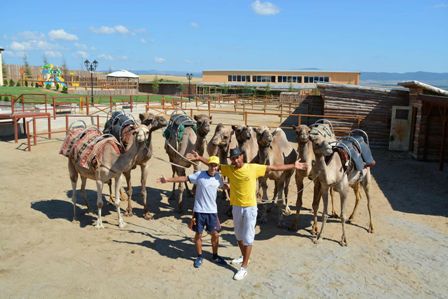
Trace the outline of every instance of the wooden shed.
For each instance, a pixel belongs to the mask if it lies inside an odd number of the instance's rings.
[[[393,89],[389,89],[340,84],[320,83],[317,86],[323,99],[323,114],[329,116],[333,115],[350,117],[359,116],[361,120],[359,124],[359,128],[367,132],[369,136],[371,146],[378,148],[388,148],[391,123],[391,118],[392,106],[409,106],[409,93],[407,90]],[[358,127],[358,122],[354,121],[334,121],[335,132],[346,132]]]
[[[412,124],[411,144],[410,151],[415,158],[419,160],[439,161],[439,169],[443,170],[444,163],[448,160],[448,105],[448,91],[417,81],[407,81],[398,83],[398,85],[405,87],[409,89],[409,104],[412,109]]]

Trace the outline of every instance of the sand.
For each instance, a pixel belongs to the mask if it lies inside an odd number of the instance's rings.
[[[236,282],[232,278],[237,268],[230,265],[225,267],[211,263],[210,235],[204,238],[205,261],[200,269],[193,268],[195,253],[192,241],[193,233],[187,228],[190,210],[182,216],[174,212],[175,203],[167,199],[172,186],[155,183],[157,175],[171,175],[170,165],[156,159],[151,160],[152,170],[148,179],[150,207],[155,216],[154,221],[143,220],[139,182],[140,170],[135,170],[132,177],[135,199],[135,216],[126,219],[127,225],[123,230],[117,227],[117,214],[113,206],[107,205],[104,211],[104,229],[98,231],[93,225],[97,215],[83,213],[85,207],[80,197],[78,201],[79,222],[72,222],[71,186],[68,175],[66,158],[58,154],[61,141],[41,141],[31,152],[22,151],[24,147],[12,142],[0,142],[0,298],[184,298],[188,297],[251,298],[333,298],[338,297],[361,298],[448,298],[446,279],[448,275],[448,173],[437,171],[437,164],[410,160],[406,155],[382,151],[374,151],[378,164],[372,171],[374,179],[371,189],[375,234],[367,233],[368,215],[364,197],[354,223],[347,225],[348,247],[340,247],[341,225],[338,219],[330,219],[319,245],[310,240],[312,186],[306,188],[299,230],[294,232],[276,227],[275,213],[270,214],[269,223],[258,226],[248,275],[245,280]],[[233,221],[221,213],[223,228],[219,253],[228,260],[240,255],[233,233]],[[153,140],[155,156],[166,159],[161,131],[156,131]],[[95,184],[90,180],[87,185],[89,202],[94,206],[96,201]],[[296,187],[290,184],[290,200],[295,203]],[[348,210],[352,210],[354,197],[351,191]],[[192,207],[192,200],[187,198],[188,208]]]

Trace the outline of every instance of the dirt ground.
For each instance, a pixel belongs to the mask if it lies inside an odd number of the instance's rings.
[[[71,186],[68,175],[66,158],[58,154],[61,141],[41,142],[29,152],[21,150],[22,146],[11,141],[0,143],[0,289],[2,298],[84,298],[88,297],[139,298],[233,297],[260,298],[448,298],[446,279],[448,275],[448,172],[439,172],[436,163],[414,161],[401,154],[384,151],[374,151],[377,165],[372,171],[374,179],[371,190],[375,234],[367,233],[368,215],[364,197],[354,223],[347,225],[348,247],[340,247],[341,225],[338,219],[330,219],[320,244],[314,244],[310,238],[312,185],[306,187],[299,231],[293,232],[276,227],[275,213],[270,214],[269,223],[258,226],[248,275],[245,280],[237,282],[231,278],[238,268],[218,266],[209,261],[211,249],[209,236],[205,236],[204,249],[206,260],[200,269],[193,268],[195,253],[192,241],[193,233],[187,228],[190,211],[182,215],[174,213],[175,203],[167,199],[172,186],[155,183],[156,177],[171,174],[169,164],[155,158],[151,160],[152,169],[149,180],[150,208],[156,219],[149,221],[143,220],[139,182],[140,170],[135,170],[132,177],[136,202],[133,217],[126,218],[127,226],[123,229],[118,228],[116,210],[108,204],[104,212],[104,229],[98,230],[92,225],[96,218],[96,214],[85,214],[82,198],[78,200],[79,222],[72,222]],[[222,213],[220,217],[223,225],[220,254],[228,260],[240,255],[233,233],[233,221]],[[155,157],[166,159],[161,131],[155,131],[153,142]],[[87,185],[89,202],[94,206],[96,201],[95,184],[90,180]],[[290,184],[290,201],[295,203],[296,187]],[[354,197],[351,191],[348,210],[353,208]],[[192,206],[192,199],[187,199],[189,210]]]

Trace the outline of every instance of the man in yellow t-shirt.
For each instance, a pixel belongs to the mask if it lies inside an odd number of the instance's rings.
[[[230,203],[232,206],[232,210],[234,225],[234,231],[242,256],[233,260],[231,264],[241,264],[241,268],[234,276],[235,281],[244,279],[247,274],[247,268],[255,235],[255,228],[257,215],[256,184],[257,178],[265,175],[267,171],[283,171],[295,168],[301,170],[306,170],[306,163],[302,163],[296,160],[295,164],[277,165],[265,165],[250,163],[244,163],[243,152],[239,147],[230,150],[230,155],[231,165],[220,164],[220,168],[223,176],[228,176],[230,184]],[[195,152],[186,157],[192,160],[200,160],[207,165],[207,160],[199,155]]]

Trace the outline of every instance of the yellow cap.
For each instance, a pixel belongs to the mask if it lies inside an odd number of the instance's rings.
[[[219,165],[220,163],[220,161],[218,157],[216,156],[210,156],[208,160],[208,163],[211,164],[215,164]]]

